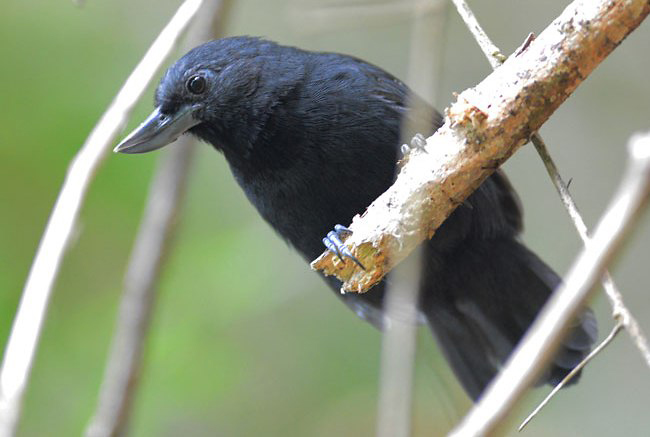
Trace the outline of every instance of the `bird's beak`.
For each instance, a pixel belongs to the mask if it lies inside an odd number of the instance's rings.
[[[119,144],[114,148],[114,152],[131,154],[140,153],[145,153],[162,147],[173,142],[182,134],[194,126],[200,123],[193,115],[195,107],[190,105],[181,106],[175,114],[164,114],[160,111],[160,107],[156,108],[150,116],[137,128],[132,132]]]

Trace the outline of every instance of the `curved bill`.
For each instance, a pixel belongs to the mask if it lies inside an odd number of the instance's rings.
[[[119,144],[114,148],[114,152],[130,154],[141,153],[145,153],[162,147],[174,141],[182,134],[192,127],[201,122],[193,117],[194,107],[187,105],[180,108],[173,114],[164,114],[160,112],[160,107],[156,108],[150,116],[137,128],[132,132]]]

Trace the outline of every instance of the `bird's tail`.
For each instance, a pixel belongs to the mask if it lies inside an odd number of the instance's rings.
[[[451,254],[444,257],[444,268],[424,270],[441,272],[432,280],[437,292],[428,295],[434,296],[424,303],[424,313],[433,332],[457,376],[472,399],[477,399],[486,386],[497,373],[534,319],[552,291],[560,282],[560,278],[533,253],[511,237],[498,240],[475,241]],[[571,332],[565,340],[551,365],[540,382],[555,385],[588,354],[597,337],[597,326],[593,313],[587,307],[578,317]],[[576,383],[579,374],[571,380]]]

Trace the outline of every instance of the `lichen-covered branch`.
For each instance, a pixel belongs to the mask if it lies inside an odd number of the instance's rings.
[[[433,235],[435,231],[456,207],[470,194],[502,163],[530,138],[573,91],[624,38],[640,24],[650,11],[648,0],[575,1],[524,50],[508,59],[505,63],[475,87],[464,91],[446,112],[446,122],[427,142],[426,150],[411,154],[391,187],[370,205],[364,215],[355,217],[350,227],[353,233],[346,242],[354,255],[367,269],[361,269],[352,262],[342,262],[327,251],[312,263],[312,267],[328,275],[335,275],[343,281],[343,291],[364,292],[382,279],[388,271],[401,261],[420,243]]]

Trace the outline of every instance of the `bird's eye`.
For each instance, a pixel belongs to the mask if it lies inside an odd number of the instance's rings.
[[[206,81],[205,77],[198,75],[190,77],[186,84],[187,88],[191,93],[196,94],[200,94],[204,92],[206,88]]]

